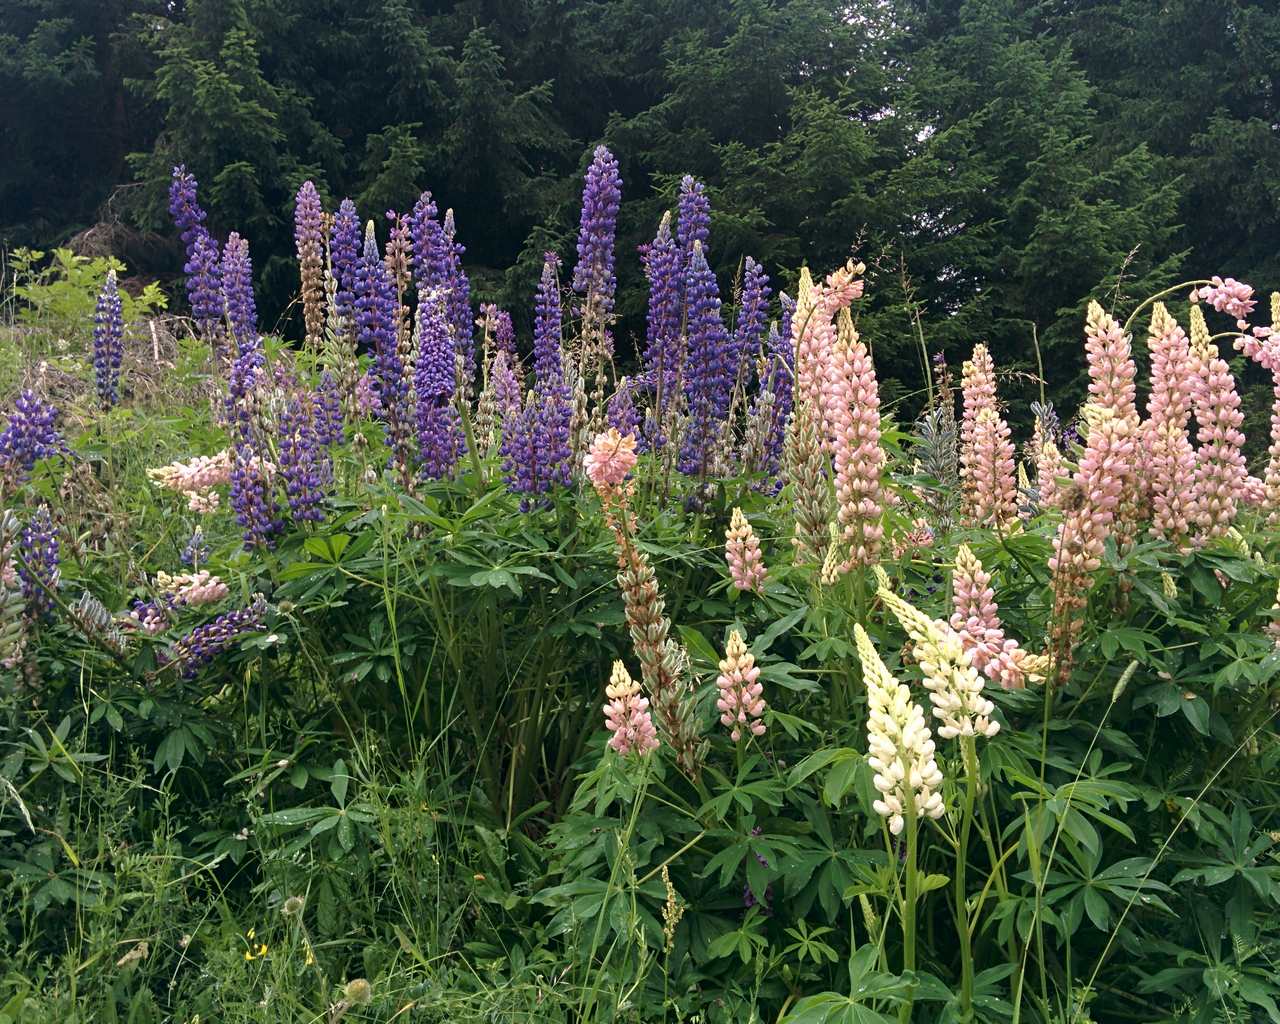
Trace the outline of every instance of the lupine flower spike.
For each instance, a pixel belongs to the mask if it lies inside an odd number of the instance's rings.
[[[614,661],[606,692],[609,701],[604,705],[605,724],[612,735],[607,744],[620,755],[625,756],[630,753],[646,756],[658,747],[659,743],[649,710],[649,701],[640,695],[640,687],[630,676],[623,662]]]
[[[894,614],[913,642],[913,656],[922,669],[925,687],[929,690],[934,716],[940,723],[937,734],[948,739],[960,736],[995,736],[1001,726],[990,718],[995,706],[983,694],[983,683],[958,633],[947,624],[933,620],[891,590],[887,576],[877,566],[878,596]]]
[[[729,527],[726,531],[725,554],[734,586],[740,590],[762,592],[767,573],[763,560],[758,539],[755,535],[752,527],[740,508],[734,507]]]
[[[731,739],[736,743],[747,735],[762,736],[766,728],[762,718],[767,706],[762,696],[763,687],[759,681],[760,671],[740,632],[735,629],[730,632],[724,659],[720,660],[717,686],[719,693],[716,706],[721,713],[720,721],[730,732]]]
[[[872,803],[876,812],[887,819],[890,832],[896,836],[903,832],[907,807],[912,806],[917,817],[941,818],[945,812],[940,790],[944,779],[935,759],[935,745],[921,707],[911,699],[910,690],[893,677],[875,650],[865,629],[855,623],[854,634],[868,696],[868,763],[874,772],[873,783],[880,796]]]
[[[1205,536],[1221,536],[1235,520],[1238,502],[1243,495],[1247,473],[1242,448],[1245,439],[1240,430],[1243,418],[1233,376],[1213,345],[1200,307],[1194,305],[1191,310],[1191,361],[1195,374],[1193,401],[1200,445],[1197,452],[1195,503],[1200,533]]]
[[[314,182],[305,181],[296,196],[294,220],[296,249],[300,268],[306,344],[318,350],[323,338],[324,320],[324,288],[323,283],[324,261],[324,212]]]
[[[1036,678],[1035,669],[1037,665],[1032,658],[1015,640],[1006,637],[999,617],[990,575],[966,545],[962,545],[957,553],[953,584],[954,610],[949,623],[958,634],[976,669],[1004,689],[1023,688],[1029,678]]]
[[[114,269],[110,269],[97,302],[93,335],[93,360],[97,393],[105,408],[114,406],[119,399],[118,386],[123,354],[123,322],[120,298]]]

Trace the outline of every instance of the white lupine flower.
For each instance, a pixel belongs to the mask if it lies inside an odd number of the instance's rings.
[[[889,589],[887,576],[877,567],[880,597],[893,612],[913,642],[912,653],[924,675],[923,683],[929,691],[934,715],[939,721],[938,735],[946,739],[962,736],[994,737],[1000,729],[999,723],[990,718],[995,705],[983,695],[984,680],[974,667],[959,635],[949,624],[933,620]]]
[[[940,792],[943,778],[935,759],[935,745],[921,707],[912,700],[908,687],[898,682],[888,671],[861,625],[855,625],[854,632],[868,695],[868,763],[875,773],[873,783],[881,797],[872,803],[876,812],[887,818],[891,833],[898,836],[904,828],[906,800],[911,799],[917,815],[938,819],[945,813]]]

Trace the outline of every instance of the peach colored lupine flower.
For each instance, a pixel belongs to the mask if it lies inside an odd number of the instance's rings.
[[[1135,462],[1136,432],[1130,419],[1119,416],[1110,408],[1086,406],[1088,439],[1078,468],[1073,478],[1073,492],[1054,539],[1054,551],[1048,566],[1054,574],[1054,607],[1051,649],[1058,681],[1065,681],[1072,659],[1072,646],[1081,624],[1079,613],[1086,603],[1090,575],[1100,566],[1105,540],[1113,531],[1127,479]]]
[[[187,503],[188,510],[200,514],[209,514],[216,511],[220,506],[220,497],[217,491],[211,489],[206,491],[189,491],[184,493]]]
[[[621,484],[636,463],[636,439],[633,434],[621,435],[615,427],[596,435],[584,460],[584,472],[598,493],[603,497],[612,492]]]
[[[1195,496],[1200,534],[1204,536],[1220,536],[1234,521],[1247,474],[1242,448],[1245,439],[1240,429],[1243,418],[1233,376],[1211,341],[1202,310],[1197,306],[1191,308],[1191,358],[1195,371],[1193,402],[1197,423],[1199,424]]]
[[[1090,379],[1089,388],[1091,406],[1108,409],[1127,422],[1130,433],[1137,437],[1140,430],[1140,419],[1136,404],[1136,366],[1132,355],[1130,335],[1125,334],[1121,325],[1096,302],[1090,302],[1087,314],[1085,347]],[[1112,529],[1118,543],[1124,544],[1136,535],[1142,504],[1139,470],[1145,459],[1143,447],[1135,442],[1127,462],[1114,466],[1121,483],[1120,498]]]
[[[963,736],[995,736],[1001,726],[990,718],[994,704],[983,695],[984,685],[960,636],[949,624],[933,620],[891,590],[887,575],[877,566],[878,596],[894,614],[912,641],[912,655],[923,670],[923,684],[929,692],[935,718],[939,719],[938,735],[947,739]]]
[[[735,629],[731,631],[726,646],[725,657],[719,663],[719,674],[716,682],[719,693],[716,706],[721,713],[720,722],[730,730],[731,739],[736,743],[746,734],[761,736],[765,731],[765,724],[761,719],[767,707],[762,695],[763,686],[759,681],[760,671],[740,632]]]
[[[759,542],[750,523],[739,507],[734,507],[730,523],[725,535],[725,555],[734,585],[738,590],[762,592],[767,573],[763,561]]]
[[[855,623],[854,634],[868,696],[868,763],[874,772],[873,783],[880,796],[873,804],[875,811],[887,819],[892,835],[900,835],[905,825],[904,815],[909,801],[917,816],[938,819],[945,813],[940,791],[944,780],[935,758],[936,748],[922,709],[912,700],[909,688],[894,678],[881,660],[864,628]]]
[[[1264,480],[1250,473],[1245,479],[1240,494],[1240,503],[1246,507],[1257,508],[1265,507],[1267,503],[1267,487]]]
[[[962,466],[961,472],[967,483],[966,493],[970,499],[969,517],[975,525],[993,525],[999,530],[1017,519],[1017,496],[1013,446],[1008,425],[998,414],[993,406],[980,409],[974,424],[971,449],[961,454]]]
[[[1270,309],[1272,324],[1269,328],[1254,328],[1254,337],[1242,337],[1235,340],[1235,347],[1241,350],[1251,359],[1270,371],[1272,375],[1273,399],[1270,423],[1270,442],[1268,450],[1268,460],[1263,479],[1266,490],[1265,505],[1270,511],[1272,521],[1280,514],[1280,291],[1270,295]]]
[[[932,527],[927,519],[918,516],[912,522],[910,530],[904,533],[895,539],[893,547],[893,555],[894,559],[900,559],[917,551],[933,547],[935,537]]]
[[[229,483],[232,469],[232,455],[228,448],[211,456],[196,456],[186,462],[175,462],[165,466],[148,469],[148,477],[165,488],[181,492],[205,491],[215,486]]]
[[[1155,303],[1148,338],[1152,367],[1150,396],[1147,404],[1148,418],[1143,425],[1147,471],[1144,475],[1153,508],[1153,532],[1179,543],[1189,535],[1198,516],[1195,504],[1195,453],[1187,430],[1194,399],[1196,367],[1192,360],[1187,336],[1169,313],[1163,303]]]
[[[959,448],[962,516],[971,521],[975,518],[977,501],[974,474],[976,460],[975,443],[979,417],[986,408],[997,412],[995,368],[987,347],[979,342],[974,348],[971,358],[962,364],[962,414],[959,437]]]
[[[875,371],[869,352],[854,330],[846,308],[841,311],[841,330],[833,347],[828,386],[828,404],[832,417],[837,517],[848,552],[840,571],[873,564],[878,560],[884,533],[881,476],[885,463],[885,455],[880,443],[879,395]]]
[[[1065,463],[1057,444],[1053,441],[1046,438],[1036,451],[1036,485],[1041,508],[1047,509],[1057,506],[1061,489],[1057,479],[1065,473]]]
[[[618,660],[613,663],[611,675],[606,688],[607,703],[603,707],[606,727],[613,734],[607,744],[620,755],[625,756],[632,752],[644,757],[657,748],[659,743],[649,710],[649,701],[640,695],[640,687],[630,676],[623,662]]]
[[[858,277],[866,270],[863,264],[850,262],[828,275],[823,285],[816,286],[807,271],[802,269],[796,307],[791,320],[796,357],[795,401],[797,405],[807,403],[818,412],[818,429],[824,451],[830,451],[842,410],[830,406],[839,396],[831,391],[829,384],[832,350],[837,338],[835,316],[863,294],[864,282]]]
[[[1030,654],[1005,635],[999,617],[990,575],[966,545],[962,545],[957,553],[953,584],[953,612],[949,624],[958,634],[976,669],[1004,689],[1025,688],[1027,677],[1026,662]]]

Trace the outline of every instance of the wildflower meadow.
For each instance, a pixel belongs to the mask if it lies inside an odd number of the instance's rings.
[[[917,315],[912,387],[878,373],[879,332],[864,313],[895,272],[856,239],[832,265],[780,265],[743,250],[696,173],[670,179],[638,252],[622,245],[623,149],[591,144],[574,187],[576,245],[546,244],[520,303],[501,308],[468,266],[468,225],[441,192],[386,211],[302,181],[292,201],[291,316],[271,327],[261,315],[254,237],[206,213],[207,187],[185,163],[170,168],[165,232],[181,256],[168,294],[115,257],[21,250],[7,257],[0,363],[0,1022],[618,1022],[622,1024],[1064,1024],[1280,1021],[1280,298],[1210,268],[1144,295],[1111,287],[1073,311],[1075,356],[1046,362],[1033,333],[1015,366],[1001,365],[977,328],[952,366]]]

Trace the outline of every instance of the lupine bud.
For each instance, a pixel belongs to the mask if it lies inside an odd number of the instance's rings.
[[[719,693],[716,706],[721,713],[720,721],[730,732],[731,739],[736,743],[746,735],[759,736],[765,732],[765,723],[761,720],[767,706],[762,696],[762,685],[759,681],[760,671],[740,632],[735,629],[730,632],[724,659],[720,660],[717,686]]]
[[[760,545],[751,525],[740,508],[734,507],[729,525],[725,535],[725,555],[734,585],[737,589],[762,592],[767,573],[761,554]]]
[[[93,361],[97,394],[105,407],[114,406],[119,399],[118,384],[123,355],[123,320],[115,270],[109,268],[103,288],[97,300],[93,338]]]
[[[659,743],[649,710],[649,701],[640,695],[640,686],[629,676],[623,661],[615,661],[606,690],[608,701],[604,706],[605,724],[612,734],[608,745],[622,757],[632,752],[645,757],[658,747]]]

